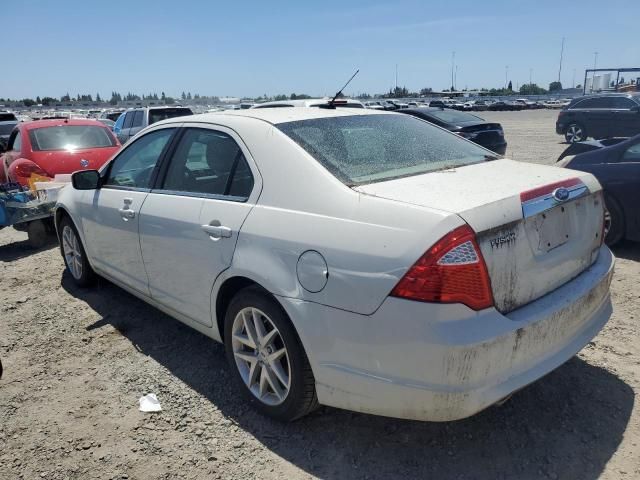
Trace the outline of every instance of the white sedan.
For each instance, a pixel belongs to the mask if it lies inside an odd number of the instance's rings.
[[[55,218],[64,259],[70,275],[81,286],[89,285],[97,274],[226,346],[230,367],[246,397],[261,411],[280,420],[292,420],[307,414],[319,404],[394,417],[438,421],[465,418],[501,400],[567,361],[598,333],[611,315],[609,288],[615,259],[603,242],[603,199],[600,184],[588,173],[493,158],[493,153],[427,122],[406,115],[368,110],[281,108],[204,114],[159,122],[142,131],[99,171],[76,172],[60,196]]]

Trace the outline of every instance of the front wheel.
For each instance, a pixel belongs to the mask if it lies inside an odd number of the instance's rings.
[[[68,271],[76,284],[81,287],[89,286],[95,279],[95,274],[89,263],[83,246],[77,231],[70,218],[64,217],[59,224],[60,238],[60,245],[64,261]]]
[[[239,291],[231,302],[225,316],[224,340],[227,358],[236,379],[246,398],[261,412],[266,415],[281,421],[292,421],[309,413],[318,406],[313,374],[304,350],[288,317],[277,302],[266,292],[253,286]]]
[[[586,129],[579,124],[573,123],[567,127],[565,134],[565,140],[569,143],[574,143],[583,141],[587,139]]]

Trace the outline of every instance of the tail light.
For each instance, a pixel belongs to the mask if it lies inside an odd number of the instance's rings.
[[[24,178],[30,178],[32,174],[36,174],[42,176],[50,176],[36,164],[32,162],[20,162],[16,164],[13,172],[17,177]]]
[[[391,296],[425,302],[448,303],[462,303],[475,310],[480,310],[494,305],[489,275],[474,232],[471,227],[466,224],[450,232],[432,246],[409,270],[391,292]]]

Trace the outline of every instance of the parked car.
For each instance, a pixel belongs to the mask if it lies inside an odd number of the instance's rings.
[[[103,112],[99,115],[99,119],[108,119],[112,121],[116,121],[120,115],[124,112],[124,109],[115,109],[113,110],[108,110]]]
[[[361,109],[273,108],[198,115],[188,124],[175,118],[149,126],[127,145],[102,169],[74,173],[71,188],[61,192],[55,218],[68,275],[79,285],[88,286],[96,273],[225,345],[232,375],[246,397],[262,412],[280,420],[294,420],[320,404],[388,416],[427,420],[450,420],[467,417],[503,399],[567,361],[596,335],[611,315],[609,288],[615,258],[602,242],[603,206],[601,187],[591,174],[510,160],[488,160],[487,150],[431,124],[408,115]]]
[[[630,139],[610,139],[603,141],[591,141],[584,145],[580,143],[572,144],[567,150],[574,150],[581,145],[583,153],[579,153],[574,156],[561,156],[558,166],[591,173],[595,176],[604,188],[604,197],[608,212],[606,241],[609,245],[613,245],[624,239],[640,241],[640,134]]]
[[[479,117],[466,112],[460,112],[455,110],[429,107],[421,107],[419,108],[414,108],[399,110],[400,113],[411,115],[439,126],[459,135],[492,151],[502,155],[506,152],[507,144],[502,126],[498,123],[490,123]]]
[[[572,100],[569,105],[560,111],[556,124],[556,133],[564,136],[566,141],[570,143],[586,140],[589,136],[596,139],[610,137],[629,137],[640,133],[640,93],[608,93],[580,97]]]
[[[8,140],[11,132],[18,124],[18,120],[14,114],[10,112],[6,112],[0,111],[0,153],[5,151],[7,147]]]
[[[117,136],[119,141],[124,144],[131,138],[145,127],[165,119],[193,115],[192,109],[186,107],[162,106],[156,107],[146,107],[129,109],[123,115],[121,125],[114,125],[114,132]]]
[[[315,99],[287,100],[266,102],[254,105],[250,108],[254,109],[290,107],[316,107],[327,106],[331,98],[323,98],[321,99]],[[341,98],[335,100],[334,104],[336,107],[347,108],[365,108],[365,105],[361,102],[354,99]]]
[[[120,148],[120,144],[109,129],[97,120],[84,119],[42,120],[18,124],[10,135],[7,151],[0,158],[0,182],[12,181],[27,186],[33,174],[52,179],[56,174],[68,174],[81,169],[98,169]]]

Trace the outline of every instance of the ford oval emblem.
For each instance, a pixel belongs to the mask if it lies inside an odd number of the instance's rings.
[[[569,197],[570,193],[568,189],[563,187],[560,187],[553,191],[553,195],[554,199],[560,202],[566,201]]]
[[[89,166],[89,161],[85,159],[81,159],[80,162],[81,167],[85,168]]]

